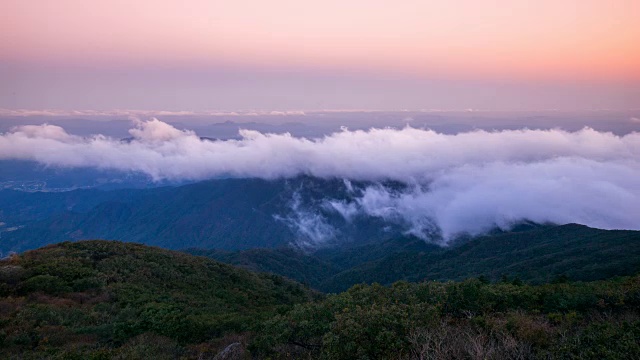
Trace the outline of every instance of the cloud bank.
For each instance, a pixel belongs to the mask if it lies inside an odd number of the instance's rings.
[[[462,234],[479,235],[498,227],[505,230],[524,220],[540,223],[578,223],[605,229],[640,229],[640,169],[637,162],[606,163],[577,158],[559,158],[540,162],[511,164],[500,162],[480,166],[468,165],[452,169],[434,178],[428,187],[414,186],[398,191],[379,185],[367,186],[350,201],[328,201],[346,219],[364,215],[382,218],[388,221],[403,224],[408,233],[427,239],[437,238],[446,242]]]
[[[99,117],[103,116],[107,117],[120,116],[118,117],[138,116],[142,117],[163,116],[222,116],[226,117],[233,116],[303,116],[307,114],[303,111],[299,110],[275,111],[257,110],[231,111],[180,111],[148,110],[118,109],[104,111],[98,110],[71,110],[49,109],[38,110],[20,109],[10,109],[0,108],[0,116],[18,117],[41,116],[48,116],[53,117],[60,116],[65,117],[74,116],[95,116]]]
[[[446,240],[460,233],[479,234],[495,226],[507,228],[519,220],[561,223],[576,222],[600,228],[640,229],[640,132],[621,136],[588,128],[575,132],[556,130],[508,130],[496,132],[478,131],[450,135],[408,127],[401,129],[373,129],[366,131],[342,131],[317,139],[297,138],[287,134],[266,134],[255,131],[240,130],[241,140],[214,141],[202,139],[192,131],[177,129],[157,119],[138,121],[130,131],[132,138],[125,141],[102,136],[80,137],[69,134],[61,127],[51,125],[21,126],[0,136],[0,159],[32,160],[49,166],[70,167],[92,167],[144,173],[157,180],[199,180],[218,177],[257,177],[269,179],[307,175],[325,178],[339,178],[377,182],[392,180],[408,185],[401,191],[378,185],[372,185],[358,191],[350,201],[341,203],[328,199],[328,203],[348,220],[356,216],[374,216],[404,222],[410,232],[427,238],[436,228]]]

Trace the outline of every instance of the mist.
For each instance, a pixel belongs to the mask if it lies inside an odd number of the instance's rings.
[[[376,128],[353,131],[347,129],[317,138],[301,138],[287,134],[272,134],[240,129],[240,140],[212,140],[200,138],[194,131],[178,129],[155,118],[148,121],[135,120],[128,139],[117,139],[101,135],[83,137],[70,134],[61,127],[47,124],[18,126],[0,136],[0,160],[29,160],[53,167],[69,168],[86,167],[143,173],[155,180],[200,180],[224,177],[255,177],[269,179],[286,178],[305,175],[323,178],[338,178],[371,182],[370,186],[354,190],[351,200],[326,199],[325,204],[349,221],[357,216],[373,216],[404,224],[408,233],[428,239],[436,232],[444,242],[460,234],[480,234],[496,227],[507,229],[519,221],[563,223],[575,222],[604,229],[640,229],[640,133],[635,132],[621,136],[588,128],[573,132],[558,129],[534,130],[471,131],[452,135],[419,128]],[[317,237],[323,226],[318,218],[300,216],[313,230],[308,237]],[[406,184],[400,191],[378,184],[390,180]],[[296,217],[285,220],[295,224]]]
[[[353,199],[347,201],[328,200],[332,207],[346,219],[350,220],[357,216],[372,216],[403,225],[407,233],[426,239],[441,241],[445,244],[462,234],[479,235],[498,228],[506,231],[522,221],[532,221],[536,223],[578,223],[602,229],[640,229],[640,192],[638,164],[634,162],[608,163],[579,158],[559,158],[531,163],[510,163],[499,162],[483,165],[467,165],[449,170],[436,176],[428,186],[414,186],[401,190],[394,190],[381,185],[369,186],[357,192]]]

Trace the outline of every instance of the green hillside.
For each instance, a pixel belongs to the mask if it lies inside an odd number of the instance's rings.
[[[504,276],[532,283],[542,283],[558,280],[589,281],[632,275],[640,272],[640,231],[599,230],[576,224],[558,226],[546,225],[519,231],[494,234],[471,239],[448,247],[440,247],[415,238],[397,238],[380,243],[354,247],[339,247],[324,249],[308,254],[290,249],[257,249],[235,252],[187,250],[192,253],[209,256],[221,261],[255,270],[276,273],[307,284],[314,288],[327,292],[341,292],[355,284],[376,282],[387,285],[400,280],[416,282],[424,280],[461,280],[471,277],[484,277],[493,281],[500,280]]]
[[[595,282],[569,282],[528,286],[517,281],[491,283],[485,279],[468,279],[458,282],[423,281],[419,283],[397,282],[389,286],[357,285],[342,293],[322,296],[280,276],[254,273],[202,257],[136,244],[106,241],[86,241],[53,245],[0,260],[0,358],[17,359],[386,359],[635,359],[640,352],[640,275]]]
[[[637,359],[640,352],[640,276],[598,282],[538,285],[534,286],[515,283],[501,283],[489,284],[477,279],[446,283],[429,281],[420,283],[397,282],[388,287],[377,285],[357,285],[342,293],[329,296],[322,301],[297,305],[290,311],[265,322],[250,346],[253,354],[276,359],[426,359]]]
[[[165,187],[149,189],[132,189],[108,191],[93,190],[79,190],[55,193],[30,193],[11,191],[3,191],[0,197],[0,207],[6,223],[19,229],[1,234],[0,252],[23,251],[66,240],[101,239],[118,239],[167,248],[204,247],[229,248],[250,248],[257,244],[268,247],[280,245],[292,237],[291,233],[285,224],[275,221],[273,214],[283,213],[286,208],[286,201],[281,199],[286,189],[285,182],[272,182],[256,179],[223,179],[196,183],[178,187]]]
[[[319,285],[320,289],[327,291],[342,291],[357,283],[374,283],[389,284],[399,280],[417,281],[430,280],[461,280],[466,278],[483,276],[494,281],[506,276],[534,283],[544,283],[560,278],[576,281],[590,281],[630,275],[640,272],[640,231],[619,231],[595,229],[575,224],[559,226],[547,226],[527,231],[506,233],[476,238],[457,246],[440,251],[406,251],[394,253],[380,259],[359,265],[335,275]]]
[[[60,241],[94,239],[115,239],[172,249],[198,248],[234,250],[258,248],[278,248],[300,239],[298,232],[288,219],[296,214],[293,208],[295,201],[301,201],[301,209],[307,211],[325,211],[326,221],[340,230],[340,238],[357,243],[373,242],[387,237],[389,233],[381,229],[394,224],[385,224],[382,219],[364,218],[347,221],[334,211],[322,210],[323,199],[345,199],[349,194],[341,179],[321,179],[303,176],[292,179],[217,179],[173,187],[162,187],[147,189],[127,189],[104,191],[95,189],[58,192],[29,192],[0,190],[0,224],[0,255],[33,249]]]
[[[293,304],[307,301],[315,295],[298,284],[274,275],[258,274],[204,258],[137,244],[107,241],[84,241],[75,243],[66,242],[13,256],[0,262],[0,351],[2,358],[18,357],[24,351],[31,351],[35,359],[48,354],[59,356],[88,353],[103,353],[106,357],[135,350],[137,342],[159,342],[176,351],[190,344],[199,344],[231,333],[236,334],[247,332],[258,322],[286,309]]]
[[[316,287],[330,276],[339,272],[338,268],[314,256],[306,254],[296,249],[290,248],[279,248],[277,249],[253,249],[242,251],[235,251],[191,249],[185,251],[190,254],[209,257],[216,260],[245,268],[252,271],[277,274],[310,286]]]

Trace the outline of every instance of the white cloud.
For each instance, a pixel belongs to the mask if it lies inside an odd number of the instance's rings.
[[[316,212],[311,209],[303,207],[299,193],[295,193],[290,204],[291,213],[285,217],[277,215],[274,216],[275,219],[284,222],[297,236],[295,244],[304,249],[309,249],[324,245],[337,238],[337,230],[328,223],[324,217],[320,213]]]
[[[303,111],[298,110],[276,111],[261,110],[239,111],[177,111],[155,110],[116,109],[112,110],[73,110],[51,109],[38,110],[20,109],[8,109],[0,108],[0,116],[20,117],[39,116],[61,117],[76,116],[98,117],[105,116],[109,117],[118,116],[124,117],[133,116],[151,117],[158,116],[222,116],[226,117],[233,116],[259,116],[263,115],[280,116],[303,116],[307,114]]]
[[[174,140],[178,140],[182,138],[198,141],[199,139],[192,131],[181,131],[166,123],[160,121],[154,118],[153,120],[147,121],[133,120],[137,128],[130,129],[129,132],[136,140],[144,142],[168,142]]]
[[[354,213],[383,218],[389,221],[403,223],[409,233],[428,239],[438,232],[445,242],[462,233],[478,235],[497,227],[508,229],[519,221],[528,220],[540,223],[579,223],[606,229],[640,229],[638,221],[640,217],[640,168],[633,161],[603,162],[565,157],[533,163],[521,163],[513,164],[498,162],[485,165],[469,165],[448,170],[432,180],[427,189],[417,186],[401,191],[393,191],[381,186],[369,186],[347,206],[350,210],[348,217],[353,218]]]
[[[156,179],[183,179],[198,180],[222,176],[271,178],[291,177],[303,174],[321,177],[371,181],[396,180],[410,185],[409,189],[399,193],[372,185],[350,203],[329,203],[335,210],[349,219],[359,213],[405,223],[409,232],[426,236],[438,228],[446,239],[460,232],[480,233],[495,225],[506,227],[521,219],[561,223],[576,222],[602,228],[640,229],[640,132],[621,136],[588,128],[575,132],[556,130],[508,130],[496,132],[476,131],[451,135],[407,127],[403,129],[372,129],[368,131],[342,131],[317,139],[296,138],[288,134],[266,134],[249,130],[240,130],[241,140],[212,141],[200,139],[193,131],[179,130],[157,119],[136,123],[130,142],[102,136],[84,138],[68,134],[57,125],[20,126],[0,136],[0,159],[34,160],[47,165],[66,167],[92,167],[142,172]],[[309,236],[315,236],[311,220]]]
[[[289,116],[293,115],[304,116],[306,112],[302,111],[272,111],[267,114],[274,116]]]

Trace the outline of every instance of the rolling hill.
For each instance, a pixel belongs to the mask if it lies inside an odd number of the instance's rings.
[[[0,261],[0,354],[3,358],[18,357],[26,350],[41,355],[34,358],[56,354],[61,357],[76,356],[103,346],[118,347],[144,334],[154,334],[149,341],[159,341],[172,344],[188,344],[199,343],[231,333],[241,333],[251,330],[252,325],[296,304],[313,299],[316,295],[299,284],[275,275],[257,274],[209,259],[137,244],[108,241],[84,241],[74,243],[66,242],[23,253]]]
[[[519,231],[500,233],[474,238],[445,248],[430,244],[416,238],[398,238],[375,244],[345,248],[329,248],[306,254],[292,249],[256,249],[234,252],[208,251],[191,249],[187,252],[211,257],[221,261],[255,270],[276,273],[304,283],[323,291],[338,292],[360,283],[374,283],[389,284],[401,280],[413,281],[434,280],[460,280],[471,277],[485,277],[490,280],[497,281],[504,276],[534,283],[543,283],[560,279],[567,279],[575,281],[590,281],[632,275],[640,271],[640,231],[619,231],[594,229],[576,224],[558,226],[548,225],[529,228]]]
[[[515,281],[492,283],[478,279],[445,282],[429,281],[414,283],[399,281],[390,286],[357,285],[342,293],[323,296],[280,276],[254,273],[202,257],[143,245],[113,241],[83,241],[55,244],[0,260],[0,357],[7,359],[295,359],[407,359],[513,358],[632,359],[640,350],[640,279],[639,275],[594,282],[570,282],[530,285]],[[558,233],[568,229],[550,229]]]

